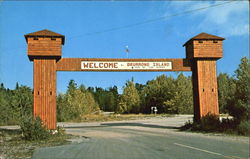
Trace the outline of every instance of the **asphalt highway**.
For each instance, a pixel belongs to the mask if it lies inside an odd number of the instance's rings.
[[[143,120],[113,122],[79,123],[59,123],[59,125],[64,126],[67,133],[80,136],[72,140],[72,144],[62,146],[42,148],[35,150],[32,159],[225,159],[249,159],[249,139],[244,137],[216,134],[208,134],[184,132],[179,131],[178,127],[184,124],[187,120],[191,120],[192,116],[175,116],[177,117],[165,118],[161,117]]]

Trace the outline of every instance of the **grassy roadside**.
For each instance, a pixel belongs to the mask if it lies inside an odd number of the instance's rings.
[[[131,120],[140,120],[158,117],[172,117],[175,115],[171,114],[155,114],[157,115],[151,114],[111,114],[107,115],[101,114],[88,114],[90,115],[85,115],[81,117],[82,118],[78,120],[66,121],[69,122],[97,122],[114,121]]]
[[[55,146],[62,145],[70,143],[70,142],[66,140],[73,137],[69,135],[55,135],[52,137],[46,140],[28,141],[23,139],[21,132],[19,129],[12,130],[4,129],[0,129],[0,158],[3,159],[22,159],[31,158],[33,152],[36,148],[45,147]]]

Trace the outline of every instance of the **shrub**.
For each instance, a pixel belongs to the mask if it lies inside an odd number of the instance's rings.
[[[65,135],[65,129],[63,127],[59,127],[59,125],[55,131],[52,131],[52,134],[59,136],[61,136]]]
[[[184,124],[186,125],[184,125],[179,129],[184,130],[189,130],[193,127],[193,123],[189,120]]]
[[[34,120],[32,117],[23,117],[20,122],[20,126],[21,128],[22,134],[25,140],[41,140],[48,139],[51,135],[50,131],[43,125],[42,120],[38,117],[37,116]]]
[[[219,120],[218,116],[210,114],[208,114],[201,119],[200,122],[193,122],[193,123],[189,121],[185,123],[186,124],[179,129],[182,130],[189,130],[193,131],[210,132],[221,132],[229,134],[248,135],[250,134],[250,123],[247,121],[246,120],[239,122],[239,120],[235,119],[231,119],[225,118],[227,119],[222,119],[222,121]]]
[[[220,124],[220,130],[223,131],[228,131],[228,132],[232,131],[236,129],[238,123],[237,120],[226,118],[222,119],[222,120]]]
[[[181,130],[186,130],[197,131],[212,132],[219,131],[220,129],[220,121],[217,115],[209,114],[207,114],[207,115],[201,118],[200,122],[193,122],[193,123],[189,121],[185,123],[185,125],[181,127]]]
[[[220,126],[220,122],[218,117],[219,116],[208,113],[206,116],[202,117],[198,127],[202,130],[207,131],[217,131]]]
[[[247,121],[241,121],[239,125],[237,127],[238,134],[243,135],[250,135],[250,123]]]

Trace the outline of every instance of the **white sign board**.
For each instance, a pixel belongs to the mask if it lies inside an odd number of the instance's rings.
[[[172,68],[172,62],[167,62],[163,61],[161,62],[157,61],[153,62],[153,61],[146,62],[136,61],[138,62],[133,61],[127,62],[107,61],[81,61],[81,69],[84,70],[171,70]]]

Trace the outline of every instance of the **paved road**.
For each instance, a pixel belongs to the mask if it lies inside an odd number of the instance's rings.
[[[221,135],[204,134],[181,132],[175,128],[183,124],[188,120],[191,120],[191,116],[175,116],[177,117],[165,118],[157,118],[142,120],[113,122],[93,123],[59,123],[59,125],[65,125],[67,133],[81,136],[81,137],[74,139],[72,144],[69,145],[37,149],[33,155],[32,159],[112,159],[224,159],[222,158],[231,159],[247,159],[249,155],[248,148],[249,141],[247,137],[241,137]]]

